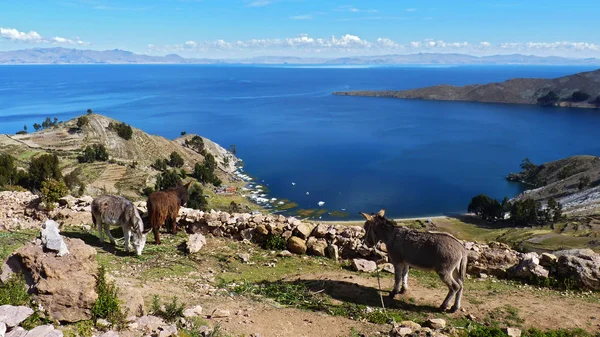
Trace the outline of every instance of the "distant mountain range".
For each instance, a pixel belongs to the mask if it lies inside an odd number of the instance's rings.
[[[348,65],[486,65],[514,64],[531,65],[600,65],[600,59],[594,58],[578,59],[553,56],[545,57],[519,54],[486,56],[481,57],[463,54],[419,53],[417,54],[397,55],[364,56],[335,58],[308,57],[263,56],[259,57],[234,59],[184,58],[176,54],[171,54],[164,56],[154,56],[139,54],[117,49],[102,51],[58,48],[39,48],[0,52],[0,64],[299,64]]]

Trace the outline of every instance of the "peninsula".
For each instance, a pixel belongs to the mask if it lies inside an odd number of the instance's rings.
[[[445,101],[459,101],[514,104],[535,104],[547,106],[555,106],[589,108],[600,108],[600,69],[594,71],[578,73],[573,75],[553,79],[523,78],[510,79],[505,82],[462,86],[443,85],[400,91],[389,90],[381,91],[358,91],[334,92],[333,95],[380,97],[408,99],[438,100]]]

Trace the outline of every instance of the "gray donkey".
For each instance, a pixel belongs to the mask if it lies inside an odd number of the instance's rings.
[[[468,255],[464,246],[460,241],[450,234],[438,232],[423,232],[403,227],[399,227],[392,221],[385,218],[385,210],[381,209],[376,215],[360,213],[366,220],[364,227],[366,232],[365,237],[366,244],[372,246],[380,241],[385,243],[390,261],[395,267],[395,281],[393,289],[389,296],[393,298],[398,292],[402,282],[401,294],[405,293],[408,287],[407,283],[409,267],[413,266],[419,269],[436,271],[441,279],[449,288],[449,292],[440,307],[442,311],[446,310],[451,300],[455,296],[455,302],[450,311],[454,312],[460,308],[463,289],[463,282],[466,272]]]
[[[125,250],[129,251],[130,236],[131,237],[133,246],[137,255],[140,256],[145,246],[147,234],[151,227],[144,231],[144,225],[137,209],[132,202],[121,196],[107,195],[102,195],[95,198],[91,204],[92,218],[97,227],[100,241],[104,243],[103,228],[106,233],[111,243],[115,245],[116,239],[110,234],[110,225],[119,225],[123,228]]]

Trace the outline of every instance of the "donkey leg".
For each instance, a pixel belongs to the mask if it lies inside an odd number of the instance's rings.
[[[405,264],[400,263],[396,263],[394,266],[394,286],[392,291],[389,295],[390,298],[394,298],[397,293],[399,292],[403,275],[404,265]]]
[[[110,241],[113,245],[116,245],[116,241],[114,237],[112,235],[110,231],[110,225],[109,223],[105,223],[104,225],[104,229]]]
[[[131,232],[130,234],[130,229],[126,227],[123,228],[124,236],[124,250],[127,252],[131,251],[130,250],[130,238]]]
[[[455,296],[455,300],[454,304],[450,310],[451,312],[455,312],[459,310],[461,306],[461,301],[463,290],[464,285],[464,281],[461,276],[459,270],[457,269],[459,268],[455,269],[455,274],[456,276],[454,278],[459,285],[459,288]]]
[[[161,244],[159,232],[159,228],[158,227],[153,225],[152,227],[153,235],[154,233],[155,244],[159,245]]]
[[[446,273],[439,273],[439,275],[442,280],[448,287],[449,291],[441,306],[440,305],[440,310],[445,311],[447,308],[451,300],[456,294],[459,290],[460,286],[458,282],[455,281],[452,275],[452,272],[448,272]]]
[[[101,219],[96,219],[96,224],[98,232],[99,237],[99,241],[103,243],[104,241],[104,237],[102,221]]]
[[[405,294],[407,292],[408,288],[408,278],[409,268],[410,268],[408,264],[405,264],[402,271],[403,272],[402,279],[402,287],[400,291],[401,294]]]

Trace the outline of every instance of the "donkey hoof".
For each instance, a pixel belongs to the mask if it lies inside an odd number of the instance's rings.
[[[406,288],[402,288],[399,293],[402,294],[406,294],[407,290]]]
[[[397,293],[396,292],[392,292],[387,296],[391,299],[395,299],[393,298],[395,297]]]
[[[450,312],[453,313],[454,313],[460,310],[461,309],[455,306],[453,306],[452,308],[451,306]]]
[[[439,309],[440,312],[445,312],[447,310],[447,306],[440,306]]]

